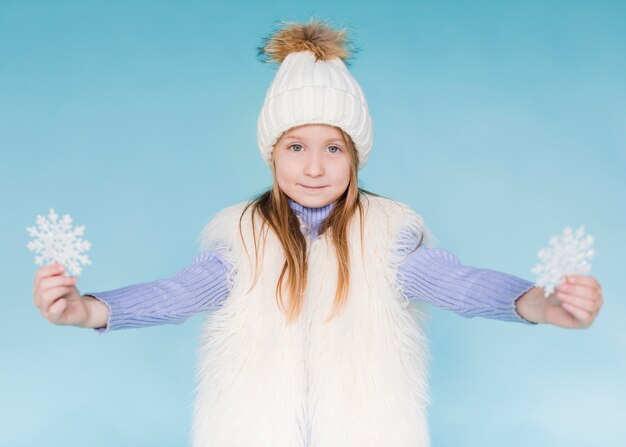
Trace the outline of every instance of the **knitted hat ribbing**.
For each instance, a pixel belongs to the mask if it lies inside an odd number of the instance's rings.
[[[273,146],[284,132],[293,127],[306,124],[325,124],[339,127],[351,137],[357,150],[359,170],[366,163],[372,146],[373,138],[372,125],[365,97],[360,87],[347,68],[344,61],[349,55],[344,45],[345,41],[344,33],[333,29],[319,22],[311,22],[305,25],[292,24],[270,36],[260,51],[268,56],[268,61],[281,63],[277,73],[267,92],[257,123],[257,136],[260,151],[265,162],[270,164]]]

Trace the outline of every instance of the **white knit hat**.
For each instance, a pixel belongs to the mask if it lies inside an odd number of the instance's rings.
[[[325,124],[339,127],[351,137],[357,150],[359,170],[367,162],[373,141],[372,125],[365,97],[360,87],[348,70],[344,62],[349,54],[345,46],[345,39],[343,31],[336,31],[319,22],[311,22],[305,25],[293,24],[267,38],[265,46],[259,49],[260,54],[266,54],[271,62],[281,62],[279,69],[267,92],[265,100],[258,119],[257,134],[259,148],[265,162],[270,164],[273,146],[284,132],[294,127],[306,124]]]

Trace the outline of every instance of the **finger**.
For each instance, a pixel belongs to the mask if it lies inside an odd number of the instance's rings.
[[[69,286],[75,285],[77,281],[77,278],[72,276],[53,276],[42,279],[40,284],[39,291],[43,292],[48,289],[55,287],[64,285]]]
[[[43,267],[36,272],[35,276],[34,289],[34,293],[37,294],[41,289],[41,281],[47,277],[56,276],[62,276],[66,268],[61,264],[55,263]]]
[[[45,291],[55,287],[62,286],[74,286],[77,282],[77,278],[70,276],[50,276],[42,279],[41,280],[38,286],[35,290],[34,293],[35,306],[39,307],[37,303],[41,303],[41,296]]]
[[[583,297],[589,299],[593,299],[599,295],[599,291],[596,289],[585,285],[581,285],[568,283],[563,283],[556,288],[560,292],[564,292],[568,294]]]
[[[52,306],[57,299],[61,297],[70,293],[71,287],[64,286],[60,286],[46,290],[41,294],[40,305],[39,307],[42,312],[48,312],[50,307]]]
[[[566,283],[571,284],[575,284],[593,288],[600,290],[600,285],[594,277],[587,275],[567,275],[565,279],[566,279]]]
[[[590,313],[574,305],[567,303],[562,303],[562,307],[570,313],[581,323],[585,326],[589,325],[592,319]]]
[[[67,307],[67,300],[61,298],[54,303],[49,309],[48,314],[48,320],[55,323],[58,323],[64,311]]]
[[[583,297],[577,296],[563,292],[558,292],[557,297],[561,302],[565,302],[571,305],[573,305],[588,312],[593,315],[597,312],[598,306],[593,300],[587,299]]]
[[[64,266],[58,263],[54,263],[45,266],[37,270],[35,274],[35,282],[36,282],[44,277],[49,276],[54,274],[58,274],[64,270]]]

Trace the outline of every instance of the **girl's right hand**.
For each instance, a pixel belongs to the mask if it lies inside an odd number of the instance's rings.
[[[37,270],[35,275],[34,290],[34,304],[40,311],[43,317],[53,324],[62,325],[66,325],[83,326],[89,319],[89,309],[86,302],[81,296],[78,290],[75,286],[78,278],[70,276],[64,276],[64,267],[58,263],[54,263],[43,267]]]

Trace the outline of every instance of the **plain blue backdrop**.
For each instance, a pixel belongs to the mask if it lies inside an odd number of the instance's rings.
[[[276,67],[259,62],[255,49],[279,20],[305,21],[311,16],[350,28],[354,43],[361,48],[350,67],[368,99],[375,135],[373,153],[360,178],[365,188],[407,203],[423,216],[443,247],[455,253],[464,264],[496,269],[532,280],[538,250],[565,227],[584,224],[597,241],[592,273],[603,285],[605,304],[594,324],[586,330],[569,330],[546,325],[530,326],[478,318],[469,319],[432,307],[428,330],[432,354],[430,423],[433,446],[617,446],[626,438],[626,287],[624,283],[626,240],[626,11],[625,2],[539,1],[414,2],[404,1],[232,2],[168,1],[0,1],[0,316],[0,444],[8,446],[186,446],[191,417],[196,344],[205,315],[194,316],[183,324],[96,334],[93,330],[50,325],[33,305],[34,255],[25,248],[30,237],[24,229],[52,207],[85,226],[93,266],[86,266],[77,286],[84,294],[174,275],[198,254],[197,235],[211,216],[225,206],[251,197],[270,185],[271,178],[256,146],[256,120]]]

